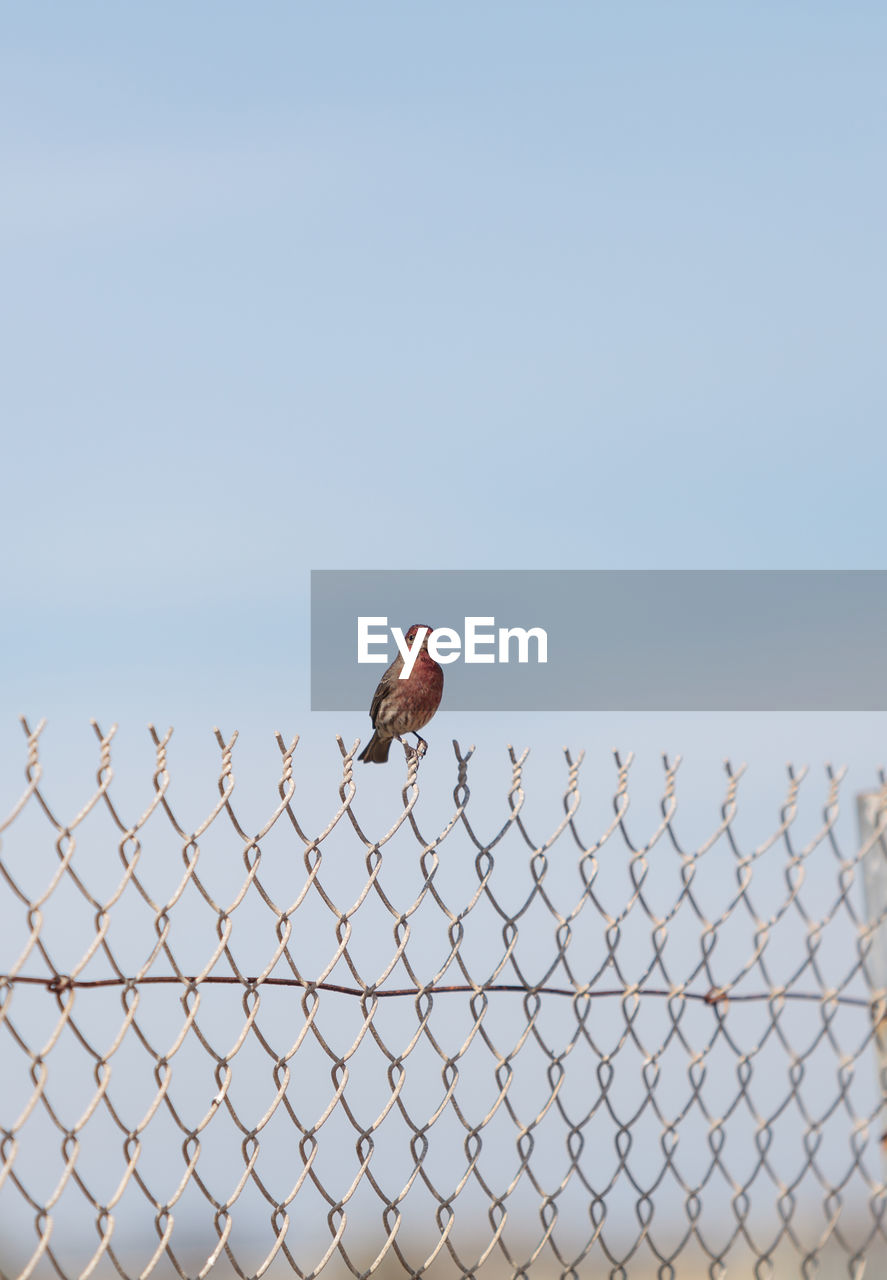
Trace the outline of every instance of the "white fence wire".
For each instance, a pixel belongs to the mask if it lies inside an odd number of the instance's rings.
[[[361,811],[362,768],[342,742],[338,791],[297,804],[297,743],[281,739],[277,801],[259,825],[249,825],[235,797],[234,741],[219,734],[218,798],[193,822],[194,796],[177,793],[168,756],[170,733],[151,732],[156,761],[142,812],[123,812],[115,786],[111,732],[98,736],[97,785],[74,818],[56,813],[40,762],[40,733],[26,724],[25,789],[0,827],[0,1203],[2,1276],[466,1276],[698,1274],[859,1274],[885,1257],[884,1078],[877,1073],[878,1028],[884,1024],[883,905],[866,913],[861,884],[887,875],[887,785],[868,798],[869,829],[850,849],[838,841],[842,772],[827,768],[815,826],[798,822],[804,773],[789,769],[783,806],[767,838],[746,848],[737,832],[743,771],[727,765],[718,819],[704,840],[686,848],[679,837],[677,762],[666,759],[657,821],[643,836],[632,827],[631,758],[616,757],[608,788],[610,815],[582,807],[580,757],[566,753],[562,813],[550,831],[531,830],[525,811],[525,757],[509,749],[510,783],[494,828],[470,796],[470,751],[456,750],[451,811],[432,829],[421,802],[419,757],[405,748],[402,797],[383,834],[372,833]],[[304,815],[326,803],[322,826]]]

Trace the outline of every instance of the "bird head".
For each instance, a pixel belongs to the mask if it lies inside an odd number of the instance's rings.
[[[424,635],[421,647],[424,651],[427,647],[427,642],[430,634],[433,629],[426,624],[413,624],[406,633],[405,640],[411,649],[414,643],[419,630],[424,626],[426,635]]]

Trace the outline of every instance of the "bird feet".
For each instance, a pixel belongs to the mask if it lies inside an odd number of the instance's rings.
[[[419,759],[423,758],[427,751],[428,747],[427,741],[414,731],[412,731],[417,740],[416,748],[412,748],[409,743],[406,742],[402,736],[396,735],[398,741],[404,746],[407,751],[415,750],[416,755]]]

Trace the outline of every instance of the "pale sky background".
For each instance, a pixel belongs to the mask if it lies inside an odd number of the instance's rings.
[[[19,792],[24,751],[16,716],[47,717],[48,785],[62,812],[76,812],[96,770],[89,717],[121,722],[120,743],[141,771],[120,782],[137,807],[151,794],[145,723],[177,725],[177,774],[197,816],[213,805],[214,724],[242,730],[242,771],[273,808],[277,753],[270,731],[304,734],[308,802],[319,817],[337,804],[336,730],[350,742],[369,722],[308,713],[308,573],[313,568],[885,568],[885,305],[887,10],[873,3],[406,4],[174,3],[128,6],[84,1],[16,6],[0,25],[1,236],[6,247],[2,293],[2,608],[0,612],[0,808]],[[442,812],[454,781],[449,738],[478,743],[480,777],[494,780],[496,814],[505,804],[504,743],[533,747],[540,809],[556,823],[563,778],[560,746],[586,747],[599,795],[612,789],[611,747],[634,748],[654,824],[663,750],[685,753],[690,830],[699,839],[718,822],[723,758],[749,759],[758,799],[748,812],[751,843],[775,828],[788,757],[817,771],[810,829],[821,813],[823,761],[850,764],[849,794],[872,785],[886,753],[884,716],[458,715],[440,711],[422,773]],[[400,778],[380,772],[360,777],[380,827]]]
[[[310,567],[884,567],[885,323],[885,12],[879,4],[526,4],[153,4],[147,8],[88,3],[24,6],[4,17],[0,66],[4,163],[3,418],[6,425],[3,706],[32,711],[144,715],[198,701],[209,716],[244,702],[300,715],[307,704],[307,577]]]

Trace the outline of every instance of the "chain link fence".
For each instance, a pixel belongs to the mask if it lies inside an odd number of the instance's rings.
[[[871,908],[887,862],[887,787],[882,773],[861,842],[839,826],[842,773],[827,767],[821,794],[806,803],[805,773],[789,769],[783,803],[765,839],[746,842],[742,828],[743,771],[729,766],[704,839],[682,842],[677,760],[663,759],[663,784],[649,823],[630,786],[632,758],[615,755],[612,775],[580,781],[582,757],[565,752],[563,792],[531,816],[525,759],[508,748],[509,779],[500,796],[470,794],[471,754],[456,744],[451,801],[424,786],[430,765],[409,749],[389,766],[387,801],[339,738],[340,777],[298,791],[298,743],[277,738],[281,764],[272,803],[253,821],[236,796],[234,742],[220,735],[217,795],[197,814],[184,763],[170,767],[170,735],[150,730],[155,761],[142,808],[124,809],[108,734],[97,727],[97,785],[74,818],[56,813],[40,759],[40,730],[26,724],[26,786],[0,827],[0,1210],[3,1276],[582,1276],[861,1273],[885,1264],[884,1091],[876,1057],[884,1010],[884,901]]]

